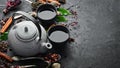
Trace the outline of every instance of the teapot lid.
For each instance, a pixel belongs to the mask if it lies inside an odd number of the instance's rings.
[[[17,24],[18,26],[18,28],[16,28],[16,35],[18,39],[25,40],[30,40],[35,38],[36,37],[37,29],[35,25],[34,25],[32,21],[23,21]]]

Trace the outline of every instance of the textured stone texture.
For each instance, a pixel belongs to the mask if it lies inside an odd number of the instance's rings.
[[[120,25],[120,14],[119,16],[120,10],[120,0],[67,0],[67,4],[66,4],[62,7],[68,8],[72,5],[75,5],[70,9],[76,11],[78,15],[77,14],[78,18],[76,19],[71,17],[74,17],[72,16],[67,17],[70,21],[67,23],[65,24],[71,24],[71,22],[78,22],[78,24],[73,26],[69,25],[70,33],[71,31],[71,37],[75,38],[75,42],[70,45],[69,46],[66,50],[67,51],[67,55],[62,61],[62,68],[120,68],[120,30],[119,31]],[[30,4],[27,2],[26,2],[23,0],[23,2],[20,7],[16,10],[12,11],[13,12],[18,10],[22,10],[28,12],[31,10]],[[0,0],[0,5],[3,5],[5,2],[5,0]],[[0,7],[0,14],[3,8],[4,7]],[[1,18],[1,13],[0,16]],[[7,14],[10,15],[12,14]]]

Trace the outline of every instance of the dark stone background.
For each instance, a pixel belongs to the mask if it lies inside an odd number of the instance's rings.
[[[71,37],[74,38],[75,38],[75,42],[70,44],[69,46],[66,50],[68,54],[67,55],[62,61],[62,68],[120,68],[120,0],[65,0],[68,2],[63,7],[67,8],[73,5],[75,6],[71,7],[71,10],[76,11],[78,15],[77,14],[78,18],[71,18],[75,16],[69,16],[67,17],[69,21],[69,22],[65,24],[70,24],[73,22],[78,22],[78,24],[73,26],[69,25],[69,28],[71,33]],[[15,10],[10,12],[11,13],[7,15],[9,16],[14,12],[18,10],[22,10],[28,12],[31,10],[30,4],[24,0],[22,0],[23,2],[18,9]],[[5,7],[3,7],[6,1],[7,0],[0,0],[0,18],[2,15],[2,9]]]

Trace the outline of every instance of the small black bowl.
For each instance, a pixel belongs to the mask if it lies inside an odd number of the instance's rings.
[[[54,21],[57,15],[57,9],[54,5],[48,4],[43,4],[39,6],[37,10],[37,15],[40,21],[44,23],[49,23]]]
[[[70,33],[68,29],[64,26],[60,25],[54,25],[56,26],[51,26],[53,27],[49,28],[48,33],[48,39],[53,46],[54,47],[58,47],[62,45],[62,46],[67,45],[65,44],[69,41],[70,35]],[[63,41],[59,42],[51,40],[50,35],[54,32],[56,31],[60,31],[65,33],[68,34],[68,38]],[[62,36],[60,37],[59,35],[58,38],[65,38]]]

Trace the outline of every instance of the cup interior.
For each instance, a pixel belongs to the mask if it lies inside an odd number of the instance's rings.
[[[48,31],[48,39],[53,42],[57,43],[61,43],[64,42],[68,40],[70,35],[69,34],[69,30],[64,26],[59,25],[51,27]]]
[[[45,4],[41,5],[38,7],[37,14],[40,19],[45,20],[50,20],[56,17],[57,13],[55,12],[57,11],[55,6],[54,6],[50,4]]]

